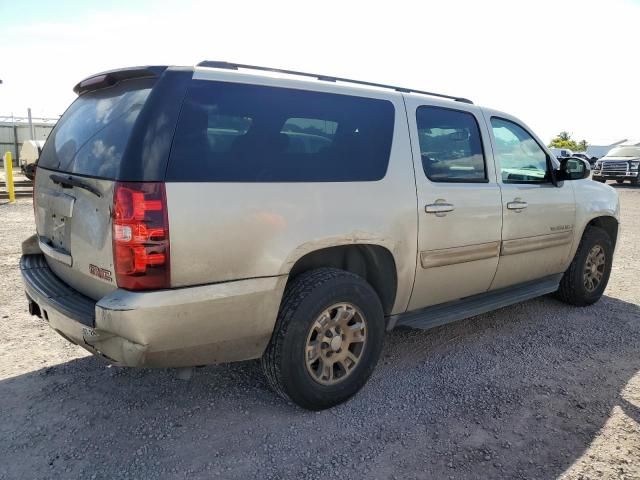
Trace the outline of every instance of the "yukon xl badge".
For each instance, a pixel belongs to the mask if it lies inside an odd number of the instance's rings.
[[[89,265],[89,273],[103,280],[110,282],[112,282],[112,275],[111,271],[98,267],[92,264]]]
[[[566,224],[568,225],[563,225],[551,226],[550,229],[553,232],[571,230],[573,227],[573,225],[570,225]]]

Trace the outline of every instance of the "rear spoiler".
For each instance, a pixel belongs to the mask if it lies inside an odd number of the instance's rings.
[[[143,78],[155,78],[160,76],[167,68],[167,66],[140,66],[106,71],[89,77],[83,80],[74,86],[73,90],[76,94],[81,95],[87,92],[112,86],[123,80]]]

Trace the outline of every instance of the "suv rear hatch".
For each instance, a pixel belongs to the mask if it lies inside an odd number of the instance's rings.
[[[142,190],[143,218],[145,191],[164,192],[162,181],[183,89],[175,87],[185,83],[185,72],[181,71],[177,78],[162,67],[143,67],[109,72],[88,78],[73,89],[80,95],[62,116],[43,148],[34,183],[34,210],[39,243],[48,265],[64,282],[85,295],[97,300],[118,287],[113,237],[114,194],[118,190],[125,191],[117,198],[131,199],[131,191]],[[166,228],[167,268],[168,272],[168,227]],[[125,287],[136,289],[138,284],[129,282]],[[170,286],[167,272],[167,281],[155,285]],[[151,271],[159,265],[149,265]]]

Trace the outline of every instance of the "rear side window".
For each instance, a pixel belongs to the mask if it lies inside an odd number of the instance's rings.
[[[466,112],[444,108],[427,106],[417,108],[417,125],[422,163],[425,174],[431,181],[440,182],[486,182],[486,175],[483,148],[478,124],[473,114]]]
[[[333,143],[338,124],[334,121],[302,118],[289,118],[286,121],[280,133],[286,134],[290,141],[287,150],[294,153],[316,153]]]
[[[387,171],[392,141],[394,120],[394,107],[390,101],[360,97],[254,85],[204,81],[194,81],[188,92],[181,111],[174,139],[166,177],[167,181],[254,182],[318,182],[373,181],[382,179]]]
[[[130,80],[121,82],[112,87],[86,93],[77,98],[60,119],[43,149],[39,162],[39,166],[53,170],[89,176],[108,178],[116,178],[119,171],[121,162],[135,122],[153,86],[154,80]]]

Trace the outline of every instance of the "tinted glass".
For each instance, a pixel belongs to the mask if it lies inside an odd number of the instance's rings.
[[[148,96],[153,84],[153,80],[132,80],[121,82],[112,87],[86,93],[76,99],[59,121],[44,147],[38,164],[42,167],[70,173],[107,178],[116,178],[119,170],[125,148],[138,115]]]
[[[203,81],[194,81],[184,102],[176,131],[167,173],[167,181],[265,182],[375,181],[383,178],[387,170],[393,134],[394,106],[388,101],[359,97],[253,85]]]
[[[333,143],[338,124],[334,121],[300,118],[288,118],[282,128],[281,133],[287,134],[289,138],[289,144],[287,150],[291,153],[316,153]]]
[[[479,128],[475,118],[471,113],[442,108],[425,106],[417,108],[417,124],[422,163],[425,174],[431,181],[446,182],[470,182],[485,181],[486,177],[484,157]]]
[[[503,183],[539,183],[547,181],[547,155],[530,134],[517,124],[509,121],[492,117],[491,122],[497,150],[497,159],[499,163]]]

